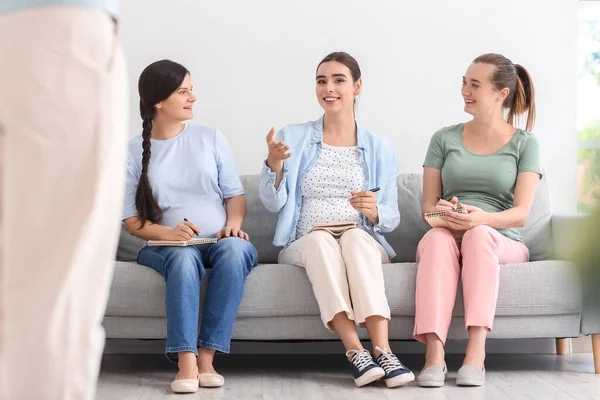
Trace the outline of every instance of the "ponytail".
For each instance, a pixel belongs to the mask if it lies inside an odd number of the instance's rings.
[[[517,75],[516,88],[512,104],[509,108],[508,122],[514,125],[513,122],[516,116],[527,112],[526,130],[530,131],[533,127],[535,123],[536,110],[535,107],[535,96],[533,84],[530,76],[527,70],[520,64],[515,64],[516,72]]]
[[[521,64],[515,64],[501,54],[493,53],[486,53],[476,58],[473,63],[484,63],[494,65],[495,68],[491,78],[491,82],[498,91],[504,88],[509,88],[509,93],[503,104],[503,108],[508,109],[507,122],[514,126],[518,116],[527,112],[526,130],[530,131],[534,127],[536,110],[535,105],[535,98],[533,82],[527,70]]]

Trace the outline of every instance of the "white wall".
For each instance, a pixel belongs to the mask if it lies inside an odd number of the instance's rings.
[[[131,105],[131,137],[141,132],[138,108],[137,80],[144,66],[164,57],[182,63],[191,71],[196,94],[195,122],[219,127],[226,135],[235,155],[240,174],[258,173],[266,151],[264,138],[270,127],[316,119],[322,114],[314,94],[314,72],[319,60],[331,51],[345,50],[359,61],[363,73],[364,87],[358,106],[357,118],[360,124],[390,139],[396,149],[401,172],[419,172],[430,137],[440,127],[467,120],[460,94],[461,77],[472,59],[484,52],[500,52],[529,69],[537,89],[538,120],[534,131],[542,143],[542,160],[549,181],[554,211],[574,211],[576,207],[577,144],[575,127],[577,0],[448,0],[413,1],[307,0],[300,1],[264,0],[247,1],[163,0],[123,0],[122,5],[122,38],[129,65]]]

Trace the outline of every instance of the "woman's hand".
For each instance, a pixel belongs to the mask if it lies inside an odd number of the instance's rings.
[[[278,143],[275,139],[275,128],[273,127],[269,132],[266,138],[268,149],[267,164],[271,170],[278,170],[280,166],[282,166],[283,161],[293,156],[288,152],[289,146],[285,144],[283,140]]]
[[[446,215],[440,217],[447,222],[451,229],[458,231],[466,231],[476,226],[489,224],[490,214],[477,207],[464,204],[459,204],[467,210],[468,214],[465,214],[449,210],[446,211]]]
[[[249,241],[249,237],[247,233],[246,233],[240,229],[234,227],[228,226],[224,226],[217,234],[217,240],[219,240],[225,238],[233,237],[237,237],[247,240],[245,241]]]
[[[443,199],[439,198],[438,197],[438,202],[436,205],[436,210],[444,211],[452,209],[456,207],[458,203],[458,199],[457,197],[453,197],[450,201],[447,201]]]
[[[352,191],[351,194],[352,197],[349,200],[352,207],[366,216],[373,225],[377,225],[379,221],[378,217],[377,200],[374,192],[370,191]]]
[[[167,232],[169,232],[168,236],[165,240],[172,240],[176,241],[189,240],[193,238],[202,231],[201,229],[193,223],[188,221],[182,221],[176,226],[172,228]]]

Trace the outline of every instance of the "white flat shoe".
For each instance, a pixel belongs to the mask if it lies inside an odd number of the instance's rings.
[[[198,391],[199,383],[199,378],[193,379],[177,379],[177,375],[174,381],[172,381],[171,386],[171,390],[175,393],[194,393]]]
[[[423,387],[440,387],[444,385],[447,372],[447,367],[445,362],[442,370],[439,366],[431,366],[422,370],[420,374],[417,379],[418,386]]]
[[[485,381],[485,368],[481,371],[478,370],[478,368],[472,365],[464,365],[457,371],[456,382],[457,386],[482,386]]]
[[[224,378],[223,376],[219,374],[206,373],[202,373],[200,374],[199,375],[199,383],[200,387],[204,387],[208,388],[213,387],[222,387],[224,384]]]

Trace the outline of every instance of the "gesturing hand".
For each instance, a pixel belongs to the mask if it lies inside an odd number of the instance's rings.
[[[271,169],[288,158],[292,157],[292,154],[288,152],[289,146],[285,144],[283,140],[279,142],[276,141],[275,136],[275,129],[273,126],[266,137],[266,141],[268,146],[268,150],[267,163]]]

